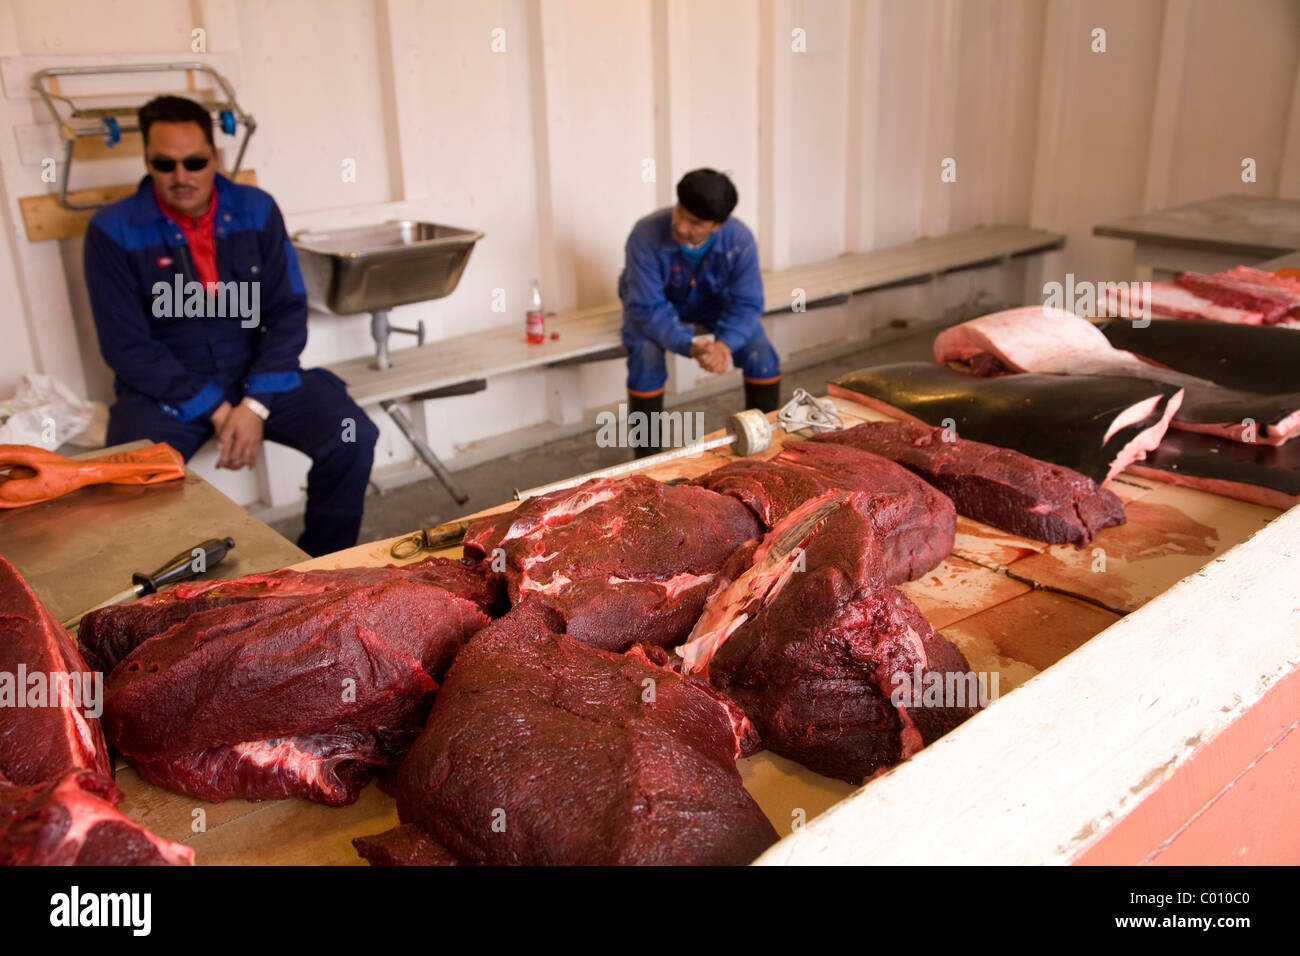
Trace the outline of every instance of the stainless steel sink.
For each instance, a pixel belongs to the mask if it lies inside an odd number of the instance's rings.
[[[375,225],[324,231],[301,231],[292,236],[311,305],[339,315],[384,311],[396,306],[443,297],[454,291],[476,241],[484,234],[463,228],[411,220],[396,220]]]
[[[455,290],[475,244],[484,234],[472,230],[413,220],[395,220],[375,225],[324,231],[300,231],[292,236],[310,304],[338,316],[371,312],[371,332],[376,344],[375,368],[385,370],[391,367],[388,339],[393,332],[415,335],[419,344],[424,344],[424,323],[420,320],[414,330],[390,325],[387,311],[396,306],[444,297]],[[418,455],[460,505],[469,500],[397,404],[390,399],[380,404],[410,441]]]

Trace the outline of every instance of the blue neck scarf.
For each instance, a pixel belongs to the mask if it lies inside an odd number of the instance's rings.
[[[688,246],[679,243],[679,248],[682,254],[688,261],[693,268],[697,268],[709,250],[713,242],[715,234],[711,234],[706,241],[697,248],[693,249]]]

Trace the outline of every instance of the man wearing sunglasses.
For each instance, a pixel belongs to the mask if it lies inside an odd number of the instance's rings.
[[[115,374],[116,400],[109,413],[108,444],[141,439],[168,442],[188,460],[209,437],[216,436],[220,468],[252,468],[264,438],[295,448],[311,457],[301,548],[314,556],[349,547],[357,541],[378,429],[348,396],[343,382],[325,369],[301,369],[298,359],[307,339],[305,287],[279,210],[269,194],[218,175],[211,115],[200,105],[181,97],[161,96],[144,105],[138,114],[148,172],[134,195],[98,210],[87,229],[84,251],[85,274],[101,352]]]

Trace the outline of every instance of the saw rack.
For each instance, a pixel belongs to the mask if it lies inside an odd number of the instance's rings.
[[[216,87],[212,91],[187,91],[185,95],[213,113],[222,132],[233,136],[241,125],[244,131],[230,175],[238,173],[250,137],[256,126],[254,119],[239,106],[233,89],[225,77],[212,67],[198,62],[108,65],[102,66],[49,68],[35,73],[33,87],[49,110],[64,146],[64,169],[59,196],[60,203],[67,209],[78,210],[94,209],[106,203],[75,203],[67,199],[75,144],[81,137],[102,137],[108,147],[116,146],[124,133],[140,131],[137,116],[139,104],[80,106],[74,98],[58,91],[57,77],[103,75],[133,73],[201,72],[211,76]],[[66,114],[59,111],[60,102],[66,109]]]

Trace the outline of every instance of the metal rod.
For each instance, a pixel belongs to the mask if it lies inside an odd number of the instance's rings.
[[[90,75],[114,73],[185,71],[196,70],[212,73],[216,72],[210,65],[198,62],[179,63],[135,64],[114,64],[95,66],[48,68],[35,74],[38,79],[48,76],[77,75]]]
[[[232,179],[238,174],[252,133],[256,128],[256,121],[239,106],[233,89],[224,76],[213,67],[201,62],[125,64],[97,66],[50,68],[35,73],[32,86],[45,104],[65,141],[64,168],[59,198],[65,208],[76,210],[98,209],[107,203],[70,203],[67,198],[71,176],[73,145],[78,137],[92,135],[105,135],[101,130],[92,128],[73,129],[60,115],[54,101],[58,99],[68,105],[73,114],[69,119],[75,118],[78,113],[75,103],[69,96],[55,94],[46,88],[45,79],[58,76],[99,75],[122,73],[174,72],[201,72],[209,75],[225,97],[225,102],[219,106],[232,112],[244,129],[233,165],[228,173]],[[140,129],[136,122],[119,128],[124,132],[134,132]],[[123,116],[137,111],[133,108],[123,108]]]
[[[65,140],[64,165],[64,173],[60,186],[60,202],[65,208],[78,210],[97,208],[99,204],[86,204],[69,202],[67,194],[69,186],[71,164],[75,143],[74,139]]]
[[[371,314],[371,333],[376,345],[376,353],[375,368],[379,370],[386,370],[390,368],[388,342],[390,331],[388,317],[388,310],[374,310]]]
[[[730,429],[727,435],[591,472],[572,478],[515,492],[515,499],[522,500],[573,487],[595,478],[612,478],[685,457],[694,457],[707,451],[733,444],[737,437]],[[825,431],[842,429],[845,423],[832,402],[816,399],[801,387],[779,411],[777,426],[792,434],[800,430]],[[802,419],[794,417],[801,407],[809,417]]]
[[[515,492],[515,500],[522,500],[574,487],[594,478],[616,477],[682,458],[697,457],[705,452],[732,444],[737,438],[733,435],[726,435],[721,437],[705,441],[590,472],[582,475],[549,484]]]
[[[411,444],[419,457],[430,469],[438,480],[458,504],[464,504],[470,497],[460,490],[445,467],[417,431],[403,410],[392,399],[380,403],[382,409],[386,411]]]

